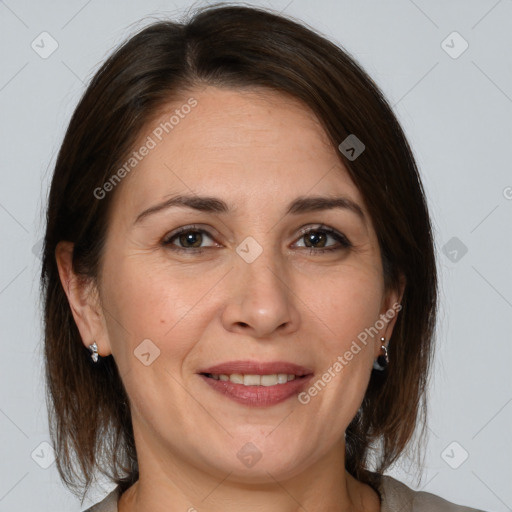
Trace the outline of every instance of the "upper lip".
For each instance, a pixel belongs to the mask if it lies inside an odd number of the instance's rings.
[[[313,373],[312,369],[289,362],[282,361],[264,362],[244,360],[226,362],[202,369],[197,373],[220,374],[230,375],[233,374],[267,375],[278,374],[292,374],[298,376],[305,376]]]

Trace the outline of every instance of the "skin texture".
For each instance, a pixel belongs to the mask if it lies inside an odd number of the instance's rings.
[[[297,101],[275,92],[221,89],[208,86],[191,92],[198,105],[176,125],[117,187],[102,264],[102,272],[97,282],[82,283],[70,270],[71,244],[62,242],[55,251],[62,281],[85,346],[96,341],[100,356],[114,355],[130,400],[141,478],[121,498],[120,511],[185,511],[191,509],[228,512],[235,509],[288,512],[306,510],[380,511],[379,495],[344,471],[344,432],[362,402],[375,358],[380,354],[380,337],[390,338],[396,317],[389,321],[307,405],[300,404],[296,396],[271,406],[256,408],[234,402],[211,389],[198,374],[198,369],[231,360],[288,361],[313,369],[316,381],[348,349],[357,336],[400,300],[402,293],[385,291],[378,241],[362,198],[314,115]],[[235,208],[229,213],[206,213],[179,206],[161,211],[134,223],[138,214],[177,193],[219,197]],[[348,208],[286,215],[286,208],[297,196],[345,196],[359,205],[367,217],[365,222]],[[299,228],[318,228],[320,223],[345,235],[353,246],[346,248],[326,233],[312,244]],[[162,243],[176,228],[193,224],[210,232],[195,239],[174,237],[172,246]],[[161,351],[151,364],[145,366],[133,351],[147,338]],[[262,253],[249,264],[235,250],[250,235],[262,249]],[[247,468],[236,455],[248,441],[257,447],[262,459]],[[186,95],[182,103],[174,102],[140,136],[141,144],[159,122],[187,101]],[[202,254],[174,252],[171,247],[185,247],[200,245],[205,249]],[[339,246],[339,250],[321,253],[318,248]]]

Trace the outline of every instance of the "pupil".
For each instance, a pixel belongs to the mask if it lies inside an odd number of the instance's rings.
[[[181,241],[182,245],[186,245],[190,242],[191,243],[193,247],[197,247],[201,245],[200,233],[188,233],[186,234],[181,236],[180,243]],[[194,238],[197,238],[195,237],[199,237],[195,244],[194,243]]]
[[[325,234],[316,234],[312,233],[308,235],[308,240],[314,244],[318,242],[322,237],[325,237]]]

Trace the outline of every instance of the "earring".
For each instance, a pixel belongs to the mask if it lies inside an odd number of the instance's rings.
[[[98,362],[99,354],[98,356],[97,346],[95,342],[94,342],[88,347],[91,352],[91,357],[92,359],[95,363]]]
[[[384,355],[379,355],[373,364],[373,369],[377,370],[378,371],[385,371],[389,363],[388,353],[387,349],[385,345],[385,341],[386,341],[384,337],[381,337],[380,342],[381,340],[381,348],[384,352]]]

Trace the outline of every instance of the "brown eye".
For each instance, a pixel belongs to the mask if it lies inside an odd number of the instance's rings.
[[[352,245],[346,237],[340,233],[329,228],[318,227],[301,231],[303,234],[301,238],[305,240],[305,248],[309,248],[311,253],[322,253],[328,251],[333,251],[345,249],[351,247]],[[335,240],[339,243],[332,246],[327,246],[329,237]]]
[[[318,231],[311,231],[306,235],[304,235],[304,239],[306,240],[306,245],[307,247],[316,246],[317,243],[323,243],[322,247],[324,247],[327,239],[328,239],[328,235],[324,232]]]
[[[202,239],[203,234],[199,232],[191,231],[186,232],[186,233],[178,235],[178,239],[182,248],[183,246],[187,247],[190,242],[191,247],[198,247],[201,245]]]
[[[205,247],[200,245],[205,241],[205,237],[213,240],[210,234],[205,230],[192,227],[184,227],[175,232],[172,233],[165,238],[162,243],[165,246],[173,250],[191,252],[202,252]]]

